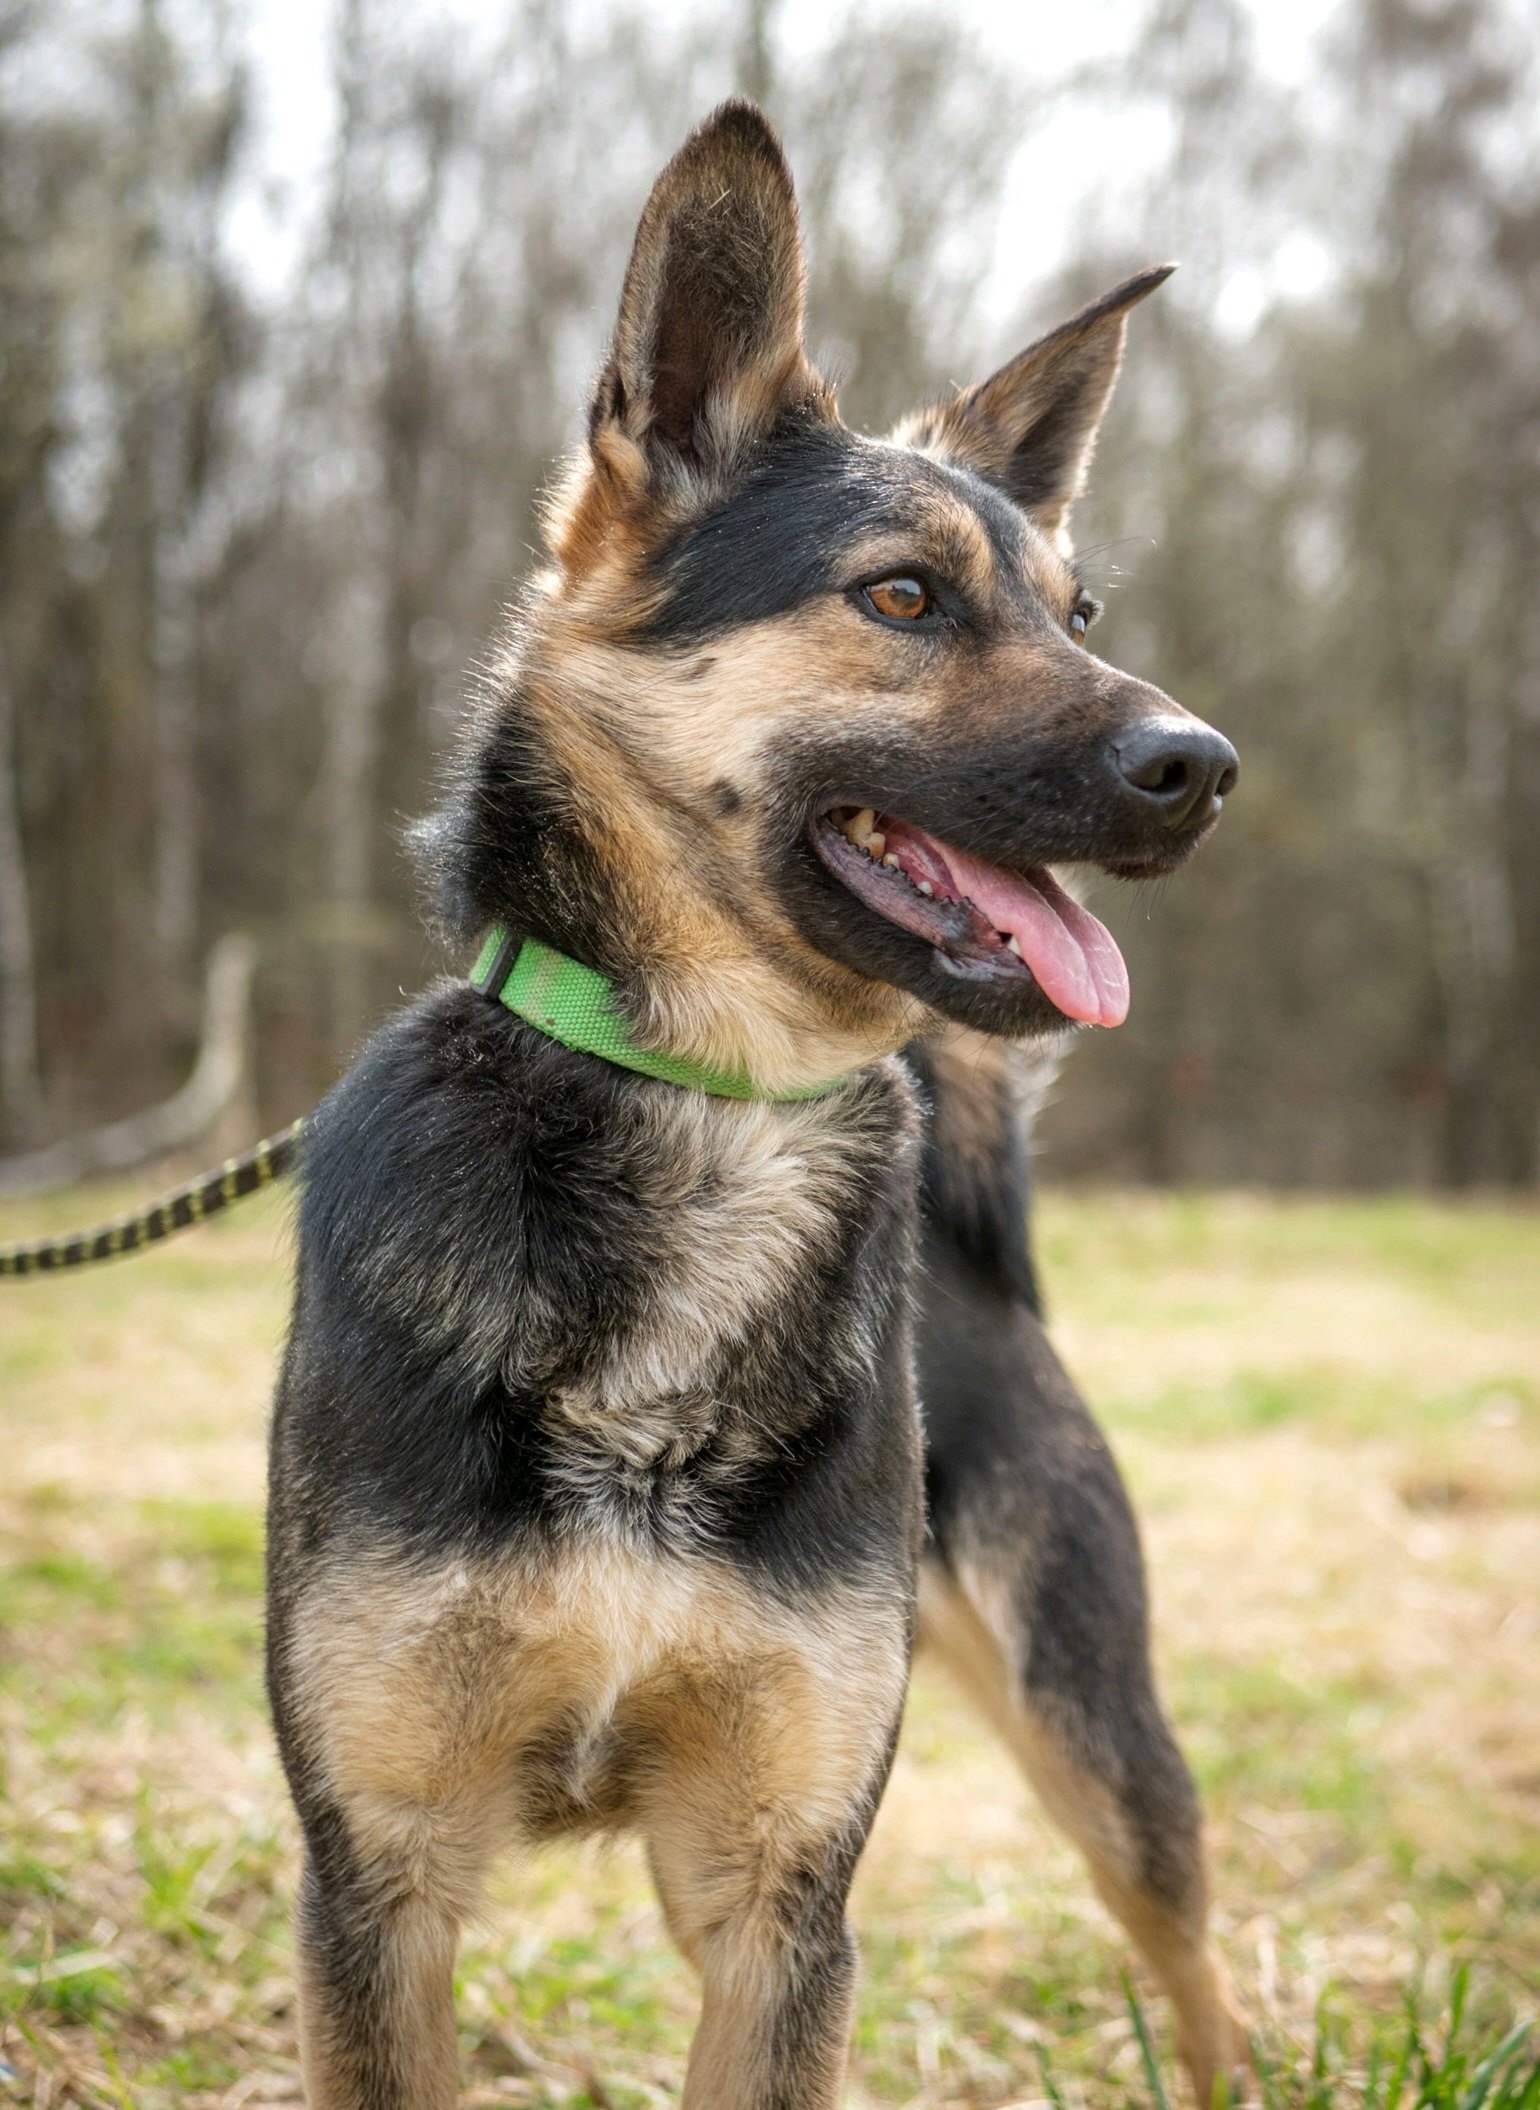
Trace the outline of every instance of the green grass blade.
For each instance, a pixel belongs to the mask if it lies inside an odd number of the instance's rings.
[[[1469,2086],[1459,2100],[1458,2110],[1479,2110],[1502,2071],[1510,2063],[1516,2064],[1529,2035],[1530,2026],[1527,2021],[1515,2025],[1499,2043],[1493,2051],[1476,2069]]]
[[[1262,2110],[1288,2110],[1281,2085],[1279,2064],[1271,2058],[1259,2040],[1254,2038],[1252,2048],[1253,2061],[1262,2097]]]
[[[1450,2018],[1446,2040],[1446,2065],[1454,2049],[1460,2030],[1465,2011],[1469,1986],[1469,1964],[1462,1961],[1456,1968],[1452,1976],[1450,1991]]]
[[[1333,2044],[1333,2018],[1328,2004],[1329,1990],[1323,1990],[1317,2003],[1315,2018],[1315,2032],[1306,2102],[1307,2110],[1331,2110],[1335,2086],[1331,2071]]]
[[[1046,2045],[1039,2043],[1036,2048],[1044,2093],[1053,2110],[1068,2110],[1052,2064]]]
[[[92,2033],[96,2047],[111,2085],[114,2098],[121,2110],[135,2110],[134,2099],[130,2092],[115,2051],[100,2029],[93,2026]]]
[[[1171,2110],[1171,2106],[1162,2080],[1142,2008],[1131,1980],[1125,1972],[1122,1982],[1126,2001],[1139,2047],[1144,2070],[1155,2110]]]
[[[1383,2048],[1380,2034],[1376,2032],[1370,2047],[1362,2100],[1362,2110],[1379,2110]]]
[[[1493,2110],[1540,2110],[1540,2056],[1536,2056],[1520,2079],[1518,2069],[1504,2076],[1493,2105]]]
[[[1392,2078],[1392,2083],[1386,2099],[1385,2110],[1398,2110],[1406,2090],[1407,2082],[1414,2060],[1420,2060],[1425,2070],[1427,2061],[1423,2052],[1416,1992],[1408,1992],[1406,2011],[1406,2032]]]

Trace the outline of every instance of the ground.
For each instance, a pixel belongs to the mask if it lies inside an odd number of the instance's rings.
[[[1041,1243],[1057,1338],[1108,1426],[1145,1523],[1164,1686],[1210,1811],[1220,1941],[1258,2022],[1272,2101],[1293,2106],[1389,2101],[1382,2061],[1398,2057],[1409,1997],[1424,2015],[1431,2069],[1412,2058],[1407,2099],[1476,2109],[1480,2087],[1443,2048],[1463,1977],[1472,2060],[1540,2003],[1540,1217],[1494,1206],[1060,1193],[1042,1203]],[[162,2110],[298,2103],[287,1914],[295,1838],[263,1712],[258,1671],[262,1423],[285,1312],[287,1204],[269,1196],[158,1251],[63,1280],[0,1285],[0,1732],[7,1824],[0,1838],[0,2101]],[[921,1672],[897,1770],[856,1890],[864,1972],[850,2102],[860,2107],[1158,2102],[1120,1977],[1130,1961],[1070,1854],[958,1700]],[[460,2005],[469,2104],[636,2106],[674,2102],[693,2008],[691,1982],[666,1945],[638,1859],[624,1849],[551,1853],[507,1869],[463,1965]],[[0,1240],[77,1217],[76,1197],[0,1211]],[[1174,2099],[1166,2015],[1137,1970],[1132,1978]],[[1540,2106],[1532,2043],[1513,2068],[1504,2110]]]

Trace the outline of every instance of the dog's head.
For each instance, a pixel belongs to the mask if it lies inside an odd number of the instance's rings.
[[[458,784],[427,838],[462,926],[499,920],[578,956],[614,979],[645,1040],[753,1072],[768,1089],[803,1083],[885,1050],[944,1018],[1010,1036],[1123,1018],[1127,981],[1112,937],[1065,893],[1048,868],[1078,862],[1134,879],[1171,872],[1208,832],[1236,775],[1229,744],[1158,691],[1095,659],[1083,640],[1096,611],[1070,556],[1066,525],[1121,358],[1127,311],[1168,275],[1159,268],[1126,282],[988,379],[877,441],[848,431],[803,345],[804,260],[792,183],[778,141],[755,108],[731,102],[694,133],[662,174],[643,212],[584,450],[548,509],[549,568],[534,581],[465,748]]]

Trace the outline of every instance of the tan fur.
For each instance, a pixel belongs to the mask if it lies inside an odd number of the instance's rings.
[[[1198,1869],[1183,1912],[1175,1913],[1141,1881],[1139,1851],[1113,1795],[1078,1760],[1047,1718],[1024,1705],[1008,1666],[1022,1657],[1024,1643],[1004,1583],[968,1564],[952,1580],[928,1562],[921,1578],[919,1639],[948,1669],[1012,1752],[1049,1815],[1084,1853],[1102,1901],[1141,1950],[1177,2010],[1180,2051],[1201,2110],[1212,2102],[1216,2079],[1224,2074],[1232,2088],[1249,2063],[1247,2031],[1224,1969],[1206,1934],[1206,1882]]]
[[[701,2014],[691,2051],[680,2110],[716,2110],[773,2095],[778,2077],[773,2040],[762,2024],[774,1980],[769,1967],[774,1957],[767,1942],[758,1956],[751,1947],[719,1954],[705,1968]],[[840,2008],[829,2016],[830,2032],[818,2073],[808,2076],[798,2100],[799,2110],[834,2110],[841,2098],[848,2040],[853,2019],[853,2001],[848,1995]]]
[[[770,422],[792,403],[820,403],[829,393],[804,352],[805,260],[794,192],[783,156],[760,122],[727,115],[692,135],[657,179],[641,216],[625,281],[609,364],[599,386],[610,430],[595,459],[621,506],[649,491],[679,494],[731,474]],[[677,375],[694,370],[706,375],[704,399],[683,426],[673,397]],[[634,443],[635,453],[614,446],[616,431]],[[668,458],[653,441],[674,449]]]
[[[1126,313],[1164,274],[1130,280],[981,384],[904,423],[892,440],[859,441],[877,465],[918,449],[1010,488],[1012,462],[1035,425],[1048,427],[1063,469],[1057,501],[1029,512],[1021,582],[998,580],[994,547],[976,511],[955,491],[914,489],[904,530],[848,550],[849,576],[789,616],[739,628],[704,651],[637,650],[637,636],[664,591],[649,559],[715,502],[770,428],[788,415],[839,422],[832,392],[813,371],[803,347],[805,265],[794,194],[783,157],[761,123],[733,115],[694,134],[658,180],[638,227],[611,352],[596,393],[588,446],[559,482],[544,521],[553,564],[533,595],[508,674],[575,792],[590,852],[610,883],[628,954],[649,963],[636,1026],[643,1043],[750,1073],[769,1091],[795,1090],[891,1051],[939,1022],[907,995],[818,954],[774,905],[751,828],[772,762],[802,728],[934,721],[993,739],[1023,713],[1079,688],[1082,719],[1100,700],[1086,697],[1088,659],[1068,640],[1009,620],[964,676],[949,662],[917,663],[907,641],[853,619],[842,587],[884,569],[927,565],[986,609],[1020,584],[1067,627],[1078,592],[1063,528],[1120,362]],[[724,817],[716,792],[736,794],[736,816]],[[1127,686],[1105,669],[1107,698]]]
[[[756,1752],[734,1770],[765,1782],[767,1803],[794,1791],[809,1831],[836,1820],[848,1805],[849,1785],[875,1763],[876,1739],[902,1691],[907,1657],[901,1611],[884,1592],[865,1605],[853,1591],[819,1610],[787,1612],[716,1561],[652,1557],[586,1539],[550,1562],[453,1563],[427,1573],[381,1553],[317,1572],[296,1612],[291,1657],[296,1691],[329,1788],[350,1806],[364,1839],[403,1868],[415,1869],[420,1812],[487,1807],[486,1824],[537,1833],[547,1828],[548,1796],[559,1789],[567,1829],[614,1820],[620,1806],[648,1808],[654,1790],[630,1763],[643,1747],[675,1747],[681,1763],[695,1747],[701,1721],[719,1706],[732,1716],[736,1688],[773,1692]],[[464,1827],[463,1881],[439,1872],[434,1884],[458,1911],[470,1909],[469,1870],[481,1843],[480,1818]],[[776,1780],[781,1746],[789,1753],[783,1783]],[[562,1730],[559,1763],[548,1739]]]
[[[743,631],[712,652],[703,678],[687,662],[639,659],[557,606],[542,626],[561,681],[545,685],[537,669],[523,675],[529,705],[577,792],[594,859],[612,876],[616,908],[630,919],[635,955],[649,959],[648,1016],[637,1021],[643,1042],[725,1067],[747,1069],[771,1092],[811,1085],[894,1051],[910,1038],[925,1014],[905,993],[846,969],[813,949],[777,908],[762,881],[749,818],[764,768],[802,715],[811,721],[863,694],[859,674],[871,678],[869,662],[853,669],[849,686],[816,675],[841,642],[832,612],[819,608]],[[710,794],[724,780],[742,791],[745,814],[721,818]],[[894,707],[889,689],[867,699],[873,710]]]
[[[662,592],[648,559],[709,506],[773,424],[790,413],[838,422],[832,391],[819,381],[803,351],[804,263],[795,202],[784,160],[762,130],[733,120],[693,136],[660,177],[641,220],[585,452],[559,483],[544,522],[554,567],[538,584],[509,674],[570,784],[594,860],[606,873],[631,956],[648,961],[647,990],[635,1024],[644,1043],[752,1074],[769,1091],[795,1090],[894,1050],[938,1021],[901,992],[818,954],[775,905],[748,816],[761,812],[769,767],[801,728],[924,719],[973,729],[987,742],[1032,699],[1064,692],[1065,656],[1085,662],[1067,636],[1050,643],[1007,622],[968,680],[944,663],[917,664],[907,641],[853,619],[841,584],[924,563],[986,609],[1020,582],[1066,625],[1079,589],[1058,538],[1063,507],[1027,534],[1023,582],[997,579],[994,547],[976,511],[953,491],[914,491],[905,530],[851,546],[848,578],[791,615],[739,628],[704,652],[637,650],[637,636]],[[974,389],[901,427],[896,441],[860,441],[876,464],[916,447],[998,479],[1027,423],[1053,417],[1072,384],[1067,496],[1074,495],[1121,355],[1124,308],[1140,295],[1123,288]],[[724,785],[738,796],[737,816],[724,818],[715,793]]]
[[[683,1461],[682,1439],[695,1449],[719,1428],[713,1387],[723,1356],[772,1319],[810,1251],[830,1245],[849,1202],[848,1150],[832,1134],[819,1102],[783,1107],[751,1102],[721,1107],[698,1095],[668,1108],[667,1134],[659,1139],[657,1162],[669,1178],[658,1198],[672,1200],[667,1266],[659,1269],[655,1300],[639,1338],[620,1332],[583,1386],[550,1394],[546,1410],[599,1442],[591,1467],[602,1476],[619,1459],[635,1469]],[[848,1350],[857,1368],[870,1363],[876,1344],[853,1339]],[[696,1412],[681,1417],[679,1401],[697,1395]],[[746,1429],[743,1442],[757,1454],[756,1432]]]
[[[453,2042],[446,1989],[455,1928],[475,1910],[485,1864],[502,1838],[628,1824],[646,1837],[672,1929],[704,1977],[704,2008],[685,2101],[700,2106],[744,2100],[768,2039],[760,2023],[784,1983],[786,1934],[773,1909],[803,1866],[823,1859],[861,1796],[876,1792],[908,1671],[905,1608],[886,1590],[845,1589],[829,1601],[788,1611],[715,1561],[654,1558],[585,1541],[547,1562],[452,1563],[427,1574],[381,1554],[317,1572],[297,1612],[291,1658],[296,1703],[324,1782],[345,1812],[356,1850],[377,1879],[397,1894],[399,1996],[413,2016],[415,2106],[453,2102]],[[301,1993],[313,2110],[328,2103],[325,2036],[313,1998]],[[842,2055],[830,2064],[828,2102],[834,2103]]]
[[[761,809],[766,766],[798,729],[857,714],[879,731],[884,713],[955,712],[969,700],[939,674],[918,694],[904,641],[854,622],[838,588],[791,616],[741,629],[703,654],[638,653],[634,634],[655,607],[648,556],[707,505],[770,426],[789,411],[836,420],[834,399],[802,351],[804,265],[794,197],[782,157],[733,123],[690,140],[657,183],[638,230],[609,361],[599,384],[588,449],[559,483],[544,522],[554,565],[533,598],[511,674],[576,795],[591,850],[629,924],[629,951],[649,962],[644,1014],[635,1021],[643,1042],[752,1074],[768,1091],[795,1090],[894,1050],[934,1021],[909,997],[818,954],[773,905],[746,815]],[[991,541],[972,507],[938,488],[904,531],[849,552],[857,571],[927,562],[986,606],[999,589]],[[1027,556],[1033,591],[1068,611],[1076,587],[1058,551],[1039,537]],[[1017,708],[1027,663],[1019,652],[984,682],[994,719]],[[669,395],[686,369],[700,392],[685,430]],[[702,274],[711,281],[710,329],[678,319],[702,306]],[[739,819],[723,819],[712,793],[725,784],[739,796]],[[868,441],[874,456],[898,451],[888,442]]]

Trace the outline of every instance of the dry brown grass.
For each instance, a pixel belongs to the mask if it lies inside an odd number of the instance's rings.
[[[1455,1955],[1471,1959],[1478,2019],[1491,2029],[1534,2006],[1540,1975],[1540,1223],[1503,1210],[1121,1197],[1051,1199],[1043,1236],[1060,1337],[1111,1428],[1147,1525],[1165,1683],[1212,1813],[1222,1943],[1287,2064],[1328,1984],[1358,2025],[1393,2007],[1420,1969],[1435,2003]],[[156,1255],[65,1281],[6,1288],[0,1308],[1,1721],[8,1832],[0,1851],[0,2052],[19,2102],[202,2109],[297,2101],[285,1903],[293,1878],[293,1832],[261,1709],[256,1667],[262,1423],[286,1294],[286,1218],[269,1201]],[[1043,2044],[1069,2093],[1099,2105],[1143,2090],[1116,1973],[1124,1959],[1072,1856],[1045,1826],[1004,1759],[947,1694],[920,1678],[896,1776],[859,1881],[856,1910],[867,1958],[852,2100],[925,2109],[1039,2102]],[[507,1871],[463,1973],[467,2103],[631,2105],[672,2100],[692,2010],[691,1988],[664,1944],[638,1861],[628,1850],[558,1853]],[[0,1236],[16,1234],[53,1210],[5,1212]]]

